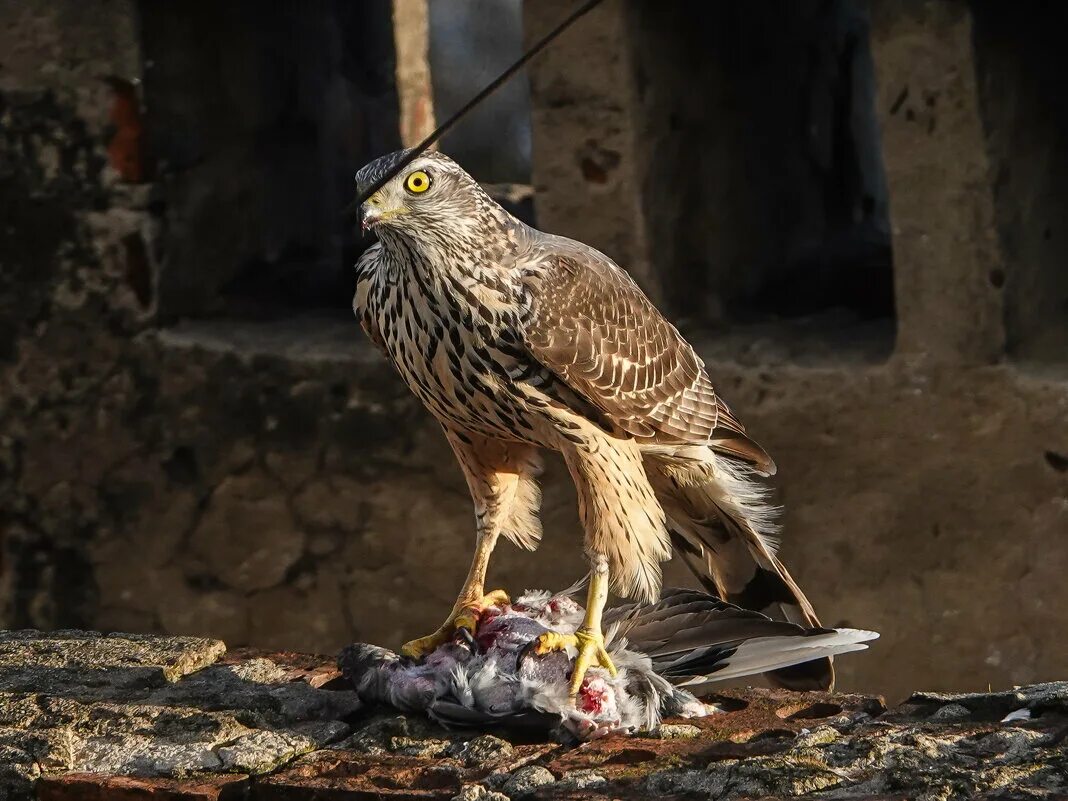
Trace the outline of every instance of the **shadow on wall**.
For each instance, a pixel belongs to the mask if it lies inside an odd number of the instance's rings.
[[[887,192],[874,104],[875,86],[866,15],[847,0],[784,4],[683,2],[667,4],[631,3],[629,24],[634,49],[641,152],[646,159],[643,195],[650,236],[669,303],[682,314],[714,324],[800,317],[843,308],[856,320],[886,320],[892,345],[893,283]]]
[[[160,246],[165,256],[159,290],[159,310],[163,323],[182,316],[263,314],[275,308],[315,307],[348,311],[352,292],[351,266],[362,246],[352,221],[341,214],[352,198],[353,172],[370,158],[400,147],[390,0],[261,3],[254,0],[237,0],[223,4],[143,2],[140,9],[144,55],[144,102],[166,226]]]
[[[1021,13],[1017,8],[990,0],[974,1],[974,33],[982,113],[992,160],[997,166],[994,196],[1004,258],[1014,266],[1009,277],[999,268],[990,275],[990,282],[1005,289],[1005,322],[1008,354],[1023,361],[1060,361],[1068,350],[1068,205],[1068,102],[1068,58],[1064,53],[1063,32],[1068,24],[1068,4],[1044,4],[1042,14]]]

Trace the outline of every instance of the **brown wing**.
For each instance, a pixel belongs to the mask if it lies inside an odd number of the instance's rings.
[[[526,345],[535,358],[608,415],[615,424],[633,436],[667,444],[706,444],[748,460],[767,472],[774,471],[773,463],[761,447],[747,438],[744,429],[716,394],[699,357],[625,272],[597,251],[567,240],[553,238],[553,251],[540,257],[528,280],[532,297],[532,314],[524,330]]]

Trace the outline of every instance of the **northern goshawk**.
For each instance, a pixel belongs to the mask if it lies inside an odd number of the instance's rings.
[[[630,598],[654,601],[661,587],[661,565],[675,550],[706,587],[727,601],[808,626],[819,625],[812,607],[776,555],[773,511],[756,476],[774,473],[773,459],[753,440],[714,389],[701,359],[621,268],[591,246],[530,228],[503,209],[456,163],[441,153],[424,152],[361,206],[362,224],[380,239],[359,258],[353,307],[362,326],[441,425],[466,477],[475,506],[477,535],[473,562],[451,613],[437,632],[404,645],[403,653],[418,658],[454,636],[458,628],[473,630],[478,610],[501,600],[503,592],[486,594],[484,584],[490,555],[501,533],[523,548],[536,549],[541,536],[539,475],[542,448],[560,451],[577,488],[591,578],[585,620],[574,636],[546,635],[537,646],[543,652],[574,646],[579,650],[570,686],[576,694],[591,664],[614,670],[603,643],[602,614],[609,587]],[[826,658],[768,675],[778,683],[797,688],[828,687],[834,678]],[[401,150],[368,164],[357,173],[358,190],[368,188],[408,154]]]

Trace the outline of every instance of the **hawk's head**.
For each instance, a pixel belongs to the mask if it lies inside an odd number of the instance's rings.
[[[470,221],[476,219],[481,208],[493,203],[473,178],[449,157],[437,152],[424,152],[360,206],[362,229],[393,230],[418,238],[434,237],[447,239]],[[410,152],[402,150],[384,156],[364,166],[356,174],[357,192],[361,193],[395,166]]]

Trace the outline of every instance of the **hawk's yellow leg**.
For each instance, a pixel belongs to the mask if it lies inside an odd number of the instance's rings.
[[[417,659],[425,656],[454,637],[458,630],[463,629],[473,635],[481,613],[490,606],[507,604],[511,601],[504,590],[496,590],[487,594],[484,587],[489,560],[497,538],[496,534],[485,532],[479,535],[475,552],[467,577],[449,616],[443,624],[432,634],[405,643],[400,650],[403,655]]]
[[[561,634],[557,632],[547,632],[539,637],[535,645],[535,653],[543,655],[553,651],[565,650],[572,646],[578,650],[569,685],[569,695],[573,699],[579,694],[586,672],[594,665],[604,668],[613,676],[618,673],[606,649],[602,628],[602,613],[607,601],[608,591],[608,575],[606,566],[597,565],[591,573],[584,620],[574,634]]]
[[[417,658],[424,656],[452,638],[459,629],[474,633],[480,615],[489,606],[510,603],[503,589],[487,594],[484,589],[490,556],[502,531],[524,547],[534,549],[540,536],[540,527],[536,517],[538,498],[535,479],[540,471],[539,457],[534,446],[496,440],[468,432],[457,432],[444,424],[445,435],[453,449],[469,486],[476,513],[476,548],[466,580],[446,622],[433,634],[407,643],[402,649],[402,654]]]

